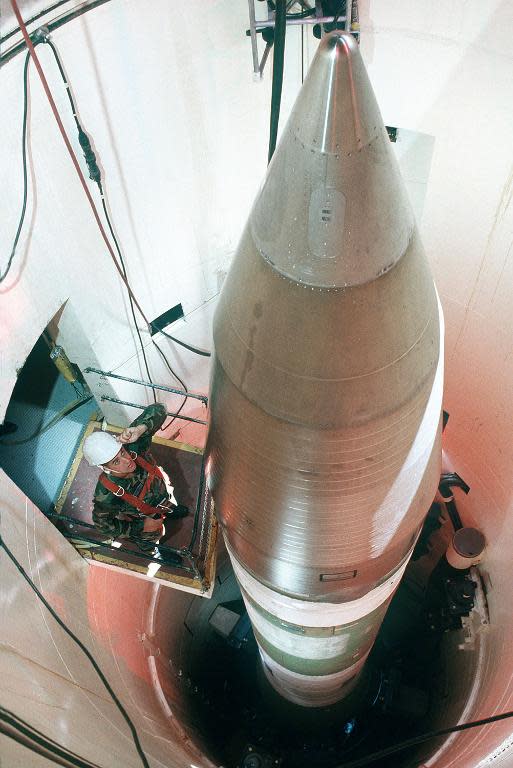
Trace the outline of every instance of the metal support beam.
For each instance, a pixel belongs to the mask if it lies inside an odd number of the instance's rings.
[[[254,79],[261,79],[273,43],[267,42],[262,57],[259,61],[258,42],[258,32],[264,29],[275,28],[275,11],[268,11],[268,18],[264,20],[256,20],[255,0],[248,0],[249,20],[249,31],[245,34],[249,34],[251,41],[253,69]],[[294,15],[286,17],[286,25],[291,26],[320,25],[321,31],[321,38],[324,34],[324,25],[333,23],[337,16],[331,15],[323,15],[322,0],[315,0],[315,6],[311,6],[302,0],[297,0],[304,10],[311,12],[311,15]],[[346,0],[346,12],[344,16],[338,16],[339,27],[350,33],[353,19],[357,20],[357,6],[355,0]],[[293,1],[287,3],[287,13],[294,4]],[[357,35],[359,31],[352,32]]]
[[[326,24],[331,23],[335,20],[335,16],[331,15],[332,16],[312,16],[301,18],[287,19],[286,22],[287,26],[297,26],[321,24]],[[255,22],[255,29],[257,30],[275,26],[275,20],[273,19]],[[342,15],[337,21],[345,23],[348,17]]]
[[[248,0],[250,24],[250,32],[252,49],[253,67],[254,76],[261,76],[261,72],[260,67],[258,53],[258,44],[256,30],[255,8],[254,4],[254,0]]]
[[[350,32],[351,30],[352,14],[352,0],[346,0],[346,11],[345,24],[344,28],[346,32]]]
[[[200,400],[206,405],[209,402],[207,396],[188,392],[175,388],[163,385],[159,385],[109,372],[104,371],[91,367],[84,368],[84,373],[95,373],[107,378],[112,378],[120,380],[145,386],[154,389],[165,391],[183,396],[188,398],[192,398]],[[109,398],[101,398],[105,400]]]
[[[114,398],[102,394],[101,399],[103,401],[108,401],[127,406],[136,408],[142,410],[144,410],[146,406]],[[207,425],[207,421],[194,418],[183,415],[176,413],[166,412],[168,416],[204,425]]]

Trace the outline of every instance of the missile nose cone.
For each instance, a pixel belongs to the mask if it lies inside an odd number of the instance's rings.
[[[385,128],[356,42],[350,34],[335,32],[323,38],[271,163],[263,186],[255,204],[250,222],[251,233],[256,247],[265,260],[284,276],[313,287],[338,288],[362,284],[375,279],[394,266],[407,249],[414,229],[414,221]]]
[[[302,120],[297,133],[306,141],[322,152],[338,155],[356,152],[371,141],[383,128],[382,119],[356,41],[351,34],[336,31],[326,36],[321,43],[303,89],[306,102],[310,102],[305,108],[313,119]],[[319,102],[314,112],[314,100]]]

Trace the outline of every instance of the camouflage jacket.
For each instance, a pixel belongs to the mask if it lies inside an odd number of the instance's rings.
[[[144,520],[136,509],[121,498],[116,496],[98,481],[94,494],[92,515],[95,526],[102,532],[116,538],[124,538],[137,537],[142,534]],[[166,410],[164,406],[157,403],[146,408],[129,426],[136,426],[144,423],[148,429],[138,440],[133,443],[125,444],[125,448],[135,452],[152,464],[156,463],[150,453],[151,439],[155,432],[161,428],[166,418]],[[128,477],[108,476],[111,480],[133,495],[139,495],[148,474],[142,467],[137,466],[135,471]],[[169,495],[163,481],[156,476],[143,500],[154,507]]]

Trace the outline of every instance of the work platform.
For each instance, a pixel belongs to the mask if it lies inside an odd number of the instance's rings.
[[[159,549],[179,556],[181,563],[176,565],[165,564],[146,556],[129,540],[108,538],[94,527],[92,519],[93,497],[99,474],[98,468],[90,466],[84,458],[82,450],[84,439],[90,434],[105,427],[102,422],[91,420],[86,429],[53,511],[48,516],[85,559],[109,568],[127,570],[140,577],[154,580],[173,587],[209,597],[214,585],[217,529],[213,508],[213,501],[205,482],[203,453],[201,448],[159,437],[153,437],[151,451],[157,463],[166,470],[174,487],[177,500],[189,508],[189,515],[175,521],[165,521],[166,532],[159,544]],[[107,425],[106,431],[116,436],[123,428]]]

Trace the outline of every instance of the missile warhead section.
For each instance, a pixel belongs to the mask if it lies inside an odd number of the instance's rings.
[[[437,294],[385,128],[357,45],[350,35],[336,31],[322,40],[267,172],[224,285],[215,316],[210,428],[207,448],[209,480],[223,533],[250,617],[268,681],[286,698],[303,706],[326,706],[344,697],[354,687],[412,551],[439,481],[443,361],[442,319]]]

